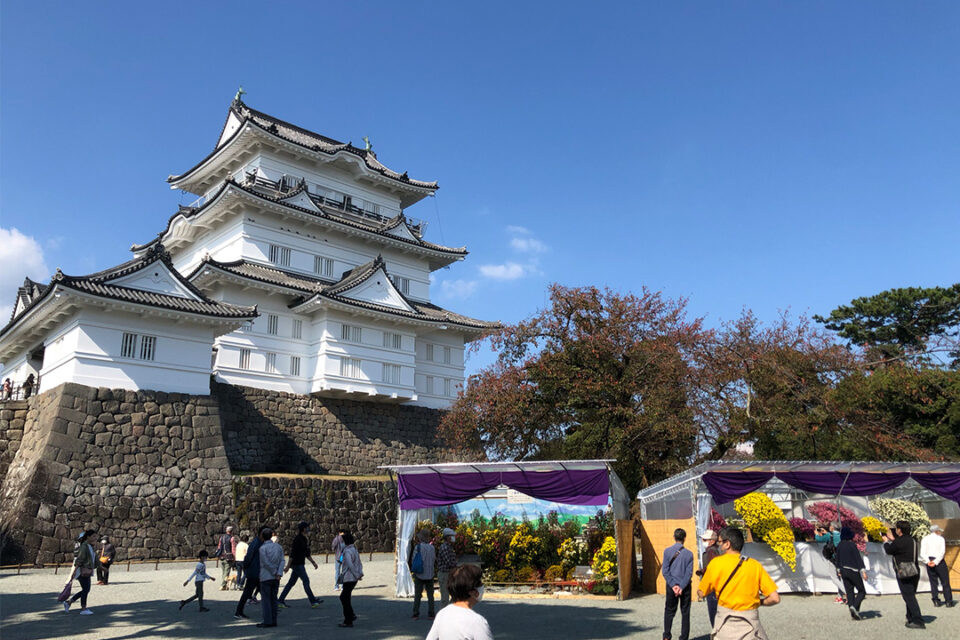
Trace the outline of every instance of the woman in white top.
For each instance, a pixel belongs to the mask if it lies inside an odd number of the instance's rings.
[[[450,572],[447,585],[453,604],[442,609],[435,618],[426,640],[493,640],[492,632],[485,618],[472,610],[476,604],[482,600],[484,589],[482,582],[480,568],[474,565],[463,565],[457,567]]]
[[[341,569],[337,577],[338,585],[343,585],[339,598],[341,602],[344,617],[344,621],[337,626],[343,627],[352,627],[354,622],[357,618],[352,607],[351,595],[358,581],[362,580],[363,574],[362,563],[354,543],[354,537],[348,530],[342,533],[343,550],[339,559],[341,563]]]

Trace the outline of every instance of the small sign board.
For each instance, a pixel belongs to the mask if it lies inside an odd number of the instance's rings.
[[[507,489],[507,500],[508,504],[528,504],[534,502],[535,499],[521,492],[511,489]]]

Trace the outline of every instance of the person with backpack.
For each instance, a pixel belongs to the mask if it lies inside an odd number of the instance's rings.
[[[430,542],[431,532],[429,528],[425,528],[418,533],[418,542],[411,550],[409,564],[414,581],[414,588],[415,594],[412,619],[418,620],[420,616],[420,608],[422,597],[422,592],[426,589],[428,604],[428,615],[432,620],[435,616],[435,602],[434,591],[435,549]]]
[[[835,563],[842,579],[847,598],[848,607],[852,618],[861,621],[860,608],[865,595],[864,581],[866,580],[866,572],[861,553],[853,540],[855,535],[850,527],[842,527],[840,533],[841,542],[836,548],[835,557]]]
[[[815,541],[825,544],[822,551],[822,556],[833,565],[830,569],[830,577],[837,589],[837,594],[834,603],[846,603],[846,595],[844,589],[843,583],[839,575],[836,560],[836,550],[837,546],[840,542],[840,535],[834,523],[829,523],[827,526],[820,525],[816,531]]]
[[[93,528],[80,533],[76,542],[74,552],[75,557],[74,568],[70,581],[76,578],[80,584],[82,590],[63,602],[64,612],[68,612],[72,603],[79,599],[82,607],[79,615],[92,615],[93,611],[87,607],[87,598],[91,588],[91,581],[97,561],[93,545],[89,543],[89,539],[97,532]]]
[[[664,613],[664,640],[672,640],[672,625],[679,605],[681,613],[681,627],[680,640],[688,640],[690,627],[691,584],[694,560],[693,553],[684,547],[686,533],[684,529],[678,528],[674,533],[675,543],[665,549],[662,556],[663,562],[661,572],[666,582],[666,597]]]
[[[245,605],[254,602],[252,597],[256,591],[259,591],[260,581],[260,566],[259,551],[263,541],[262,539],[263,527],[260,532],[248,545],[243,561],[244,577],[245,575],[243,590],[237,605],[234,618],[241,619],[247,618],[244,612]]]
[[[916,595],[920,575],[918,563],[919,551],[919,544],[911,535],[911,523],[901,520],[896,523],[893,534],[888,532],[883,534],[884,543],[883,547],[886,554],[892,556],[897,581],[901,596],[906,606],[906,627],[913,629],[924,629],[925,625]]]
[[[228,590],[228,579],[234,567],[235,558],[234,554],[235,540],[233,533],[234,527],[231,525],[225,528],[225,533],[220,536],[218,540],[218,544],[214,556],[219,559],[222,575],[221,585],[220,590]]]

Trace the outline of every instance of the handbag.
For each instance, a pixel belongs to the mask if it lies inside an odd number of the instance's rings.
[[[420,551],[420,544],[418,543],[415,548],[415,549],[411,564],[411,571],[415,574],[419,574],[423,572],[424,568],[423,564],[423,560]]]
[[[914,557],[913,561],[907,563],[895,562],[895,571],[897,579],[909,579],[919,576],[919,569],[917,565],[917,544],[914,538],[913,543]]]

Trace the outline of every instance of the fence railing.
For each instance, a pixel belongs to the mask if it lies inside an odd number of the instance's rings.
[[[9,391],[0,390],[0,402],[13,401],[20,401],[25,400],[32,396],[37,395],[40,391],[40,382],[39,379],[32,385],[13,385]]]

